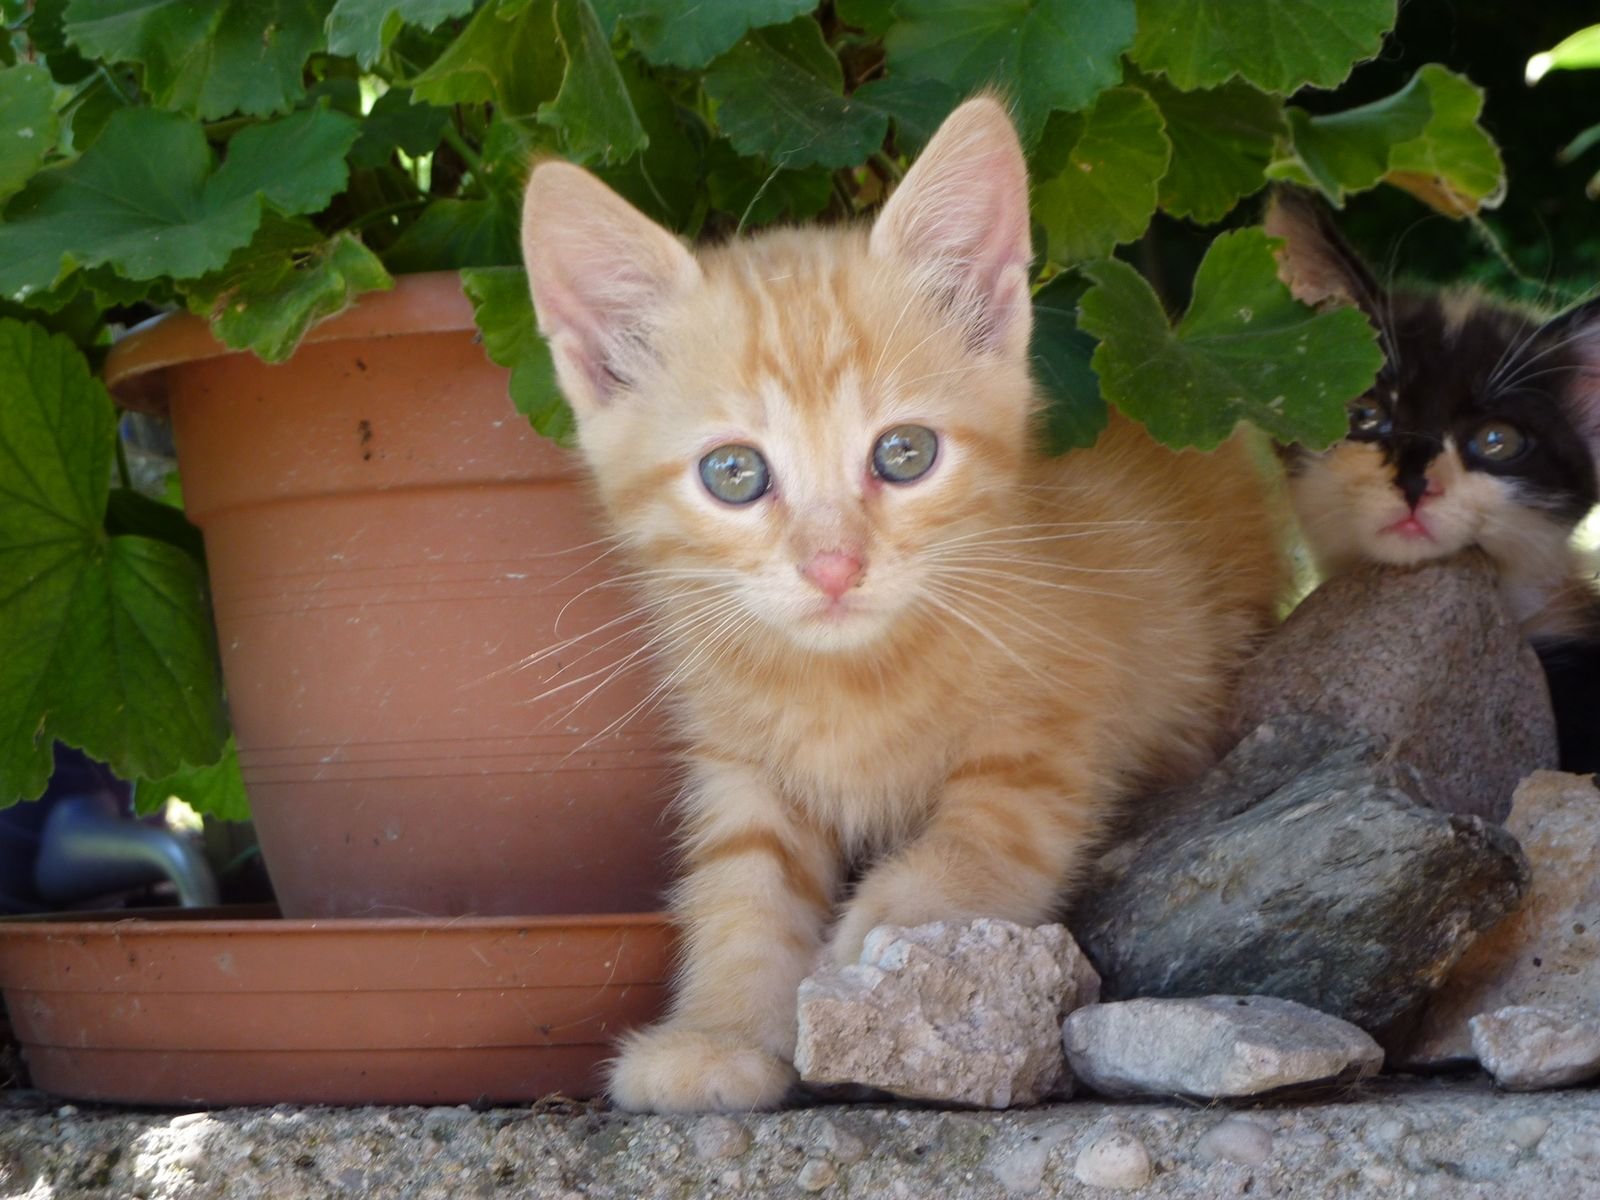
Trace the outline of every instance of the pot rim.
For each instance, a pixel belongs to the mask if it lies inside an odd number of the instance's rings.
[[[447,270],[396,276],[393,288],[362,293],[349,307],[312,325],[300,345],[432,333],[477,332],[472,305],[463,291],[459,270]],[[247,349],[232,349],[216,340],[206,319],[182,310],[158,315],[126,331],[109,350],[102,373],[104,382],[121,407],[161,415],[167,411],[166,368],[187,363],[254,353]]]
[[[353,917],[292,919],[276,916],[271,906],[241,906],[235,916],[220,908],[190,910],[170,909],[122,910],[34,914],[0,917],[0,940],[47,937],[157,937],[253,934],[274,937],[336,936],[359,932],[404,935],[479,934],[518,930],[541,934],[614,928],[651,930],[671,926],[670,915],[664,912],[603,913],[446,917]],[[188,917],[177,915],[187,911],[196,914]]]

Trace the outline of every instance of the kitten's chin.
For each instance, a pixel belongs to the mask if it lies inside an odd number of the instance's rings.
[[[808,651],[820,653],[838,653],[858,650],[880,640],[885,634],[892,622],[892,613],[875,607],[869,608],[859,603],[820,607],[782,624],[783,631],[796,646]]]

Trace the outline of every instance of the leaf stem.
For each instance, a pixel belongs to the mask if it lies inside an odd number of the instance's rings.
[[[120,415],[114,426],[114,448],[116,465],[121,486],[129,491],[134,490],[122,435]]]
[[[487,181],[483,161],[479,154],[455,128],[453,121],[448,121],[444,124],[443,139],[461,158],[469,167],[475,180],[481,185],[487,187]]]

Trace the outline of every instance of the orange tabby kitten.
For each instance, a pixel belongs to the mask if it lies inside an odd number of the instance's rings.
[[[1029,376],[1028,190],[1022,151],[1002,106],[979,97],[951,115],[871,228],[785,229],[693,253],[582,170],[559,162],[537,167],[525,201],[524,248],[538,313],[608,519],[638,569],[687,750],[682,812],[685,871],[675,900],[687,937],[671,1017],[625,1043],[610,1084],[622,1108],[660,1111],[753,1108],[778,1104],[792,1084],[796,987],[822,951],[851,962],[872,926],[991,916],[1032,924],[1049,918],[1114,806],[1137,778],[1195,770],[1206,758],[1232,667],[1268,621],[1281,579],[1274,531],[1251,457],[1237,444],[1212,455],[1168,452],[1118,418],[1094,450],[1046,460],[1032,449],[1038,398]],[[847,869],[865,862],[864,874],[846,895]]]

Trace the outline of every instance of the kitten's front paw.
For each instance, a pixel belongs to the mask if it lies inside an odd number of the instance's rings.
[[[791,1064],[758,1047],[703,1032],[676,1028],[668,1024],[630,1036],[612,1067],[608,1091],[616,1106],[630,1111],[673,1112],[736,1111],[774,1108],[781,1104],[797,1077]]]
[[[935,896],[930,896],[928,888],[914,880],[905,880],[892,872],[877,877],[868,876],[857,895],[847,906],[829,938],[827,952],[833,963],[840,966],[856,963],[867,934],[879,925],[914,926],[959,916]]]

